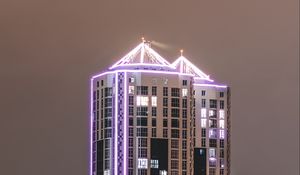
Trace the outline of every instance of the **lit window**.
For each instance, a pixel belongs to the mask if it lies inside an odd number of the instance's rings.
[[[182,96],[185,97],[187,96],[188,92],[188,90],[186,89],[182,89]]]
[[[157,105],[157,97],[156,96],[152,96],[151,98],[152,106],[156,107]]]
[[[104,170],[104,175],[110,175],[110,170]]]
[[[162,175],[167,175],[167,171],[165,170],[160,170],[159,174]]]
[[[224,129],[225,124],[224,126],[224,120],[219,120],[219,127],[223,129]]]
[[[129,82],[132,83],[134,83],[134,78],[129,78]]]
[[[206,118],[206,110],[207,109],[203,108],[201,110],[201,116],[202,118]]]
[[[204,128],[206,127],[206,119],[201,119],[201,127]]]
[[[220,132],[220,139],[224,139],[225,135],[225,131],[223,130],[218,131]]]
[[[147,96],[137,96],[137,106],[148,106],[148,100],[149,100]]]
[[[147,161],[149,160],[145,159],[138,159],[138,168],[141,169],[147,169],[148,168],[147,165],[148,164]]]
[[[134,86],[129,86],[129,92],[127,93],[131,94],[134,94]]]
[[[209,110],[209,117],[216,117],[216,110]]]
[[[216,150],[212,148],[210,148],[209,151],[209,157],[211,158],[215,158],[216,156]]]
[[[217,137],[217,133],[216,129],[210,129],[209,132],[209,138],[216,138]]]
[[[159,168],[159,165],[158,160],[151,160],[151,168],[157,168],[155,169]]]
[[[224,110],[220,110],[219,113],[219,117],[220,119],[224,119],[225,118],[225,114]]]

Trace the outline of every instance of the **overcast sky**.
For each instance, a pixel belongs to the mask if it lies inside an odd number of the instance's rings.
[[[298,44],[299,6],[298,0],[199,0],[190,2],[179,0],[126,1],[90,0],[1,0],[0,5],[0,138],[0,175],[86,175],[88,171],[88,122],[89,76],[104,70],[111,65],[139,43],[141,36],[166,44],[166,48],[153,48],[171,62],[179,56],[179,49],[183,48],[186,57],[218,82],[227,84],[232,87],[232,175],[299,175],[299,55]]]

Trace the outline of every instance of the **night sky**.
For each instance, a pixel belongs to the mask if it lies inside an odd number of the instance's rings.
[[[144,1],[140,0],[133,1],[83,0],[1,0],[0,5],[0,138],[0,175],[88,175],[88,157],[89,77],[107,68],[139,43],[141,36],[162,43],[168,47],[152,47],[172,63],[179,55],[179,49],[183,48],[186,57],[218,82],[227,84],[232,87],[232,175],[299,175],[299,79],[298,40],[299,6],[297,0],[201,0],[190,2],[179,0]]]

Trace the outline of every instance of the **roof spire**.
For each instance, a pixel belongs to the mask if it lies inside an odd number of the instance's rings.
[[[183,49],[180,50],[181,56],[183,56]]]

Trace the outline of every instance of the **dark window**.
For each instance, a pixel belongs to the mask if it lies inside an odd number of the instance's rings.
[[[222,138],[220,141],[220,148],[224,148],[224,140]]]
[[[163,87],[163,96],[168,96],[168,87]]]
[[[146,86],[137,86],[137,95],[148,95],[148,87]]]
[[[163,108],[163,117],[168,117],[168,108]]]
[[[187,86],[187,80],[183,80],[182,83],[183,86]]]
[[[224,97],[224,92],[220,92],[220,97]]]
[[[148,114],[148,108],[146,107],[137,107],[137,113],[136,111],[137,115],[138,116],[147,116]]]
[[[174,107],[179,107],[179,98],[172,98],[171,101],[171,106]]]
[[[171,88],[171,96],[174,97],[180,97],[180,89],[178,88]]]
[[[201,145],[202,147],[206,147],[206,140],[207,139],[203,138],[201,140]]]
[[[152,118],[152,127],[156,127],[156,119],[154,118]]]
[[[201,107],[204,108],[206,107],[206,99],[201,99]]]
[[[134,115],[134,107],[130,106],[129,107],[129,115],[132,116]]]
[[[171,124],[171,127],[175,128],[179,128],[179,120],[177,119],[172,119],[171,122],[172,120]]]
[[[164,107],[168,107],[168,98],[163,98],[163,105]]]
[[[220,109],[224,109],[224,101],[222,100],[220,100]]]
[[[163,119],[163,127],[168,127],[168,120],[167,119]]]
[[[129,96],[129,105],[134,105],[134,96]]]
[[[101,86],[105,85],[104,84],[104,80],[101,80]]]
[[[98,80],[97,83],[97,87],[101,86],[100,85]]]
[[[146,137],[148,136],[148,132],[147,128],[137,128],[137,136]]]
[[[212,147],[217,147],[217,139],[209,139],[209,146]]]
[[[143,117],[139,117],[138,116],[136,125],[139,126],[147,126],[147,118]]]
[[[217,108],[217,100],[211,99],[209,100],[210,104],[210,108]]]
[[[157,116],[157,108],[156,107],[152,107],[152,116]]]
[[[166,138],[168,137],[168,129],[163,129],[163,137]]]
[[[187,99],[182,99],[182,106],[183,108],[187,108]]]
[[[111,119],[105,119],[105,127],[111,127]]]
[[[112,88],[105,88],[105,97],[112,96]]]
[[[185,139],[187,138],[187,130],[182,130],[182,138]]]
[[[133,126],[133,118],[129,118],[129,126]]]
[[[154,86],[152,88],[152,95],[155,96],[157,95],[157,88],[158,87]]]
[[[224,149],[220,149],[220,158],[224,158]]]
[[[112,98],[105,98],[105,107],[111,107],[112,105]]]
[[[156,128],[152,128],[152,137],[156,137]]]
[[[177,117],[178,119],[179,115],[179,109],[175,108],[172,108],[171,111],[171,116],[173,117]]]
[[[134,135],[134,131],[133,128],[129,128],[129,136],[133,136]]]
[[[182,118],[187,118],[187,109],[183,109],[182,112]]]
[[[205,96],[206,93],[205,90],[202,90],[201,93],[202,96]]]
[[[174,138],[179,138],[179,130],[177,129],[172,129],[171,132],[171,137]]]
[[[201,130],[201,137],[206,137],[206,130],[207,129],[203,128]]]
[[[182,120],[182,128],[187,128],[187,120]]]
[[[217,120],[215,119],[210,119],[209,122],[209,127],[212,128],[217,128]]]

